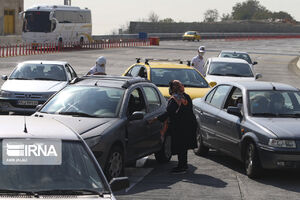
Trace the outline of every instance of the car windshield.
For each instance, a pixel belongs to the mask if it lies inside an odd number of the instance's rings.
[[[26,32],[50,32],[51,30],[51,22],[49,19],[50,12],[40,11],[27,11],[25,14],[24,22],[23,27],[23,31]]]
[[[27,64],[22,64],[17,67],[16,68],[12,73],[9,78],[11,80],[15,79],[16,80],[43,80],[62,81],[66,81],[66,76],[63,65],[51,64],[37,64],[25,63]]]
[[[190,31],[185,33],[187,35],[195,35],[196,33],[197,32]]]
[[[224,62],[214,62],[212,61],[209,67],[208,75],[225,76],[246,77],[254,77],[254,76],[251,69],[249,65],[245,63]]]
[[[72,85],[65,88],[57,94],[42,108],[41,112],[53,114],[70,115],[77,117],[97,117],[102,118],[109,117],[113,118],[118,116],[123,97],[124,91],[123,89],[106,87],[90,86],[76,86]]]
[[[70,190],[90,190],[100,192],[107,191],[106,185],[103,184],[104,180],[99,169],[94,160],[80,141],[61,141],[61,165],[19,165],[5,164],[2,145],[4,148],[4,141],[0,139],[0,172],[1,176],[0,181],[0,191],[10,190],[11,191],[30,191],[35,192],[39,191]],[[44,160],[44,157],[40,158]]]
[[[187,87],[194,87],[205,88],[209,87],[207,81],[194,69],[193,68],[189,69],[185,69],[167,68],[152,68],[151,71],[151,81],[156,85],[159,87],[168,87],[171,80],[177,80],[181,81],[184,86]]]
[[[254,116],[269,117],[290,117],[299,118],[300,116],[300,92],[298,91],[279,91],[273,90],[271,91],[250,91],[249,94],[249,101],[248,99],[249,105],[250,115]]]
[[[224,57],[235,58],[242,59],[246,61],[250,64],[252,64],[252,63],[251,59],[248,54],[244,53],[230,52],[222,52],[220,56],[220,57]]]

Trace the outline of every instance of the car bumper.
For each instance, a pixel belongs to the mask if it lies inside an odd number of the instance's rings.
[[[258,150],[259,156],[261,163],[262,167],[266,169],[300,169],[300,151],[275,151],[271,149],[264,147],[259,147]]]
[[[40,100],[42,99],[37,100],[27,99],[0,99],[0,111],[3,112],[7,112],[24,113],[34,113],[36,110],[36,106],[40,104],[43,104],[47,101],[45,100]],[[32,104],[34,101],[34,104],[30,105],[20,105],[19,102],[20,100],[23,101],[31,102]]]

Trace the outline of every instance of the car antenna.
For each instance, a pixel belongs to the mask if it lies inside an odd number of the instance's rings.
[[[276,88],[271,82],[272,88],[275,92]]]
[[[26,117],[24,115],[24,131],[22,132],[27,133],[28,133],[26,123]]]

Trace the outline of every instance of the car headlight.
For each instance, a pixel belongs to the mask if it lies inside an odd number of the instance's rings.
[[[13,93],[6,91],[1,90],[0,93],[0,97],[11,97]]]
[[[268,145],[273,147],[286,148],[296,148],[296,142],[293,140],[289,140],[273,139],[269,139],[269,141]]]

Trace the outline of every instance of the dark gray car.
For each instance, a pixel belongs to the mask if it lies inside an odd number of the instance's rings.
[[[134,162],[138,159],[150,154],[155,153],[156,159],[160,162],[164,162],[169,161],[171,157],[170,144],[170,138],[166,138],[163,143],[161,139],[160,130],[162,125],[158,122],[151,124],[147,121],[163,113],[166,109],[166,101],[156,86],[143,78],[103,76],[88,76],[80,79],[75,83],[71,84],[59,92],[48,101],[44,105],[34,116],[39,117],[50,117],[55,119],[66,125],[82,136],[92,150],[95,156],[103,169],[108,179],[119,176],[123,174],[125,164],[129,164]]]
[[[265,82],[232,82],[219,85],[215,87],[202,99],[196,99],[193,101],[195,113],[198,121],[199,127],[198,136],[199,148],[194,151],[199,155],[205,155],[208,151],[210,147],[219,150],[240,160],[245,163],[246,173],[251,178],[258,176],[262,168],[271,169],[294,168],[300,168],[300,94],[299,89],[293,87],[285,84]]]

